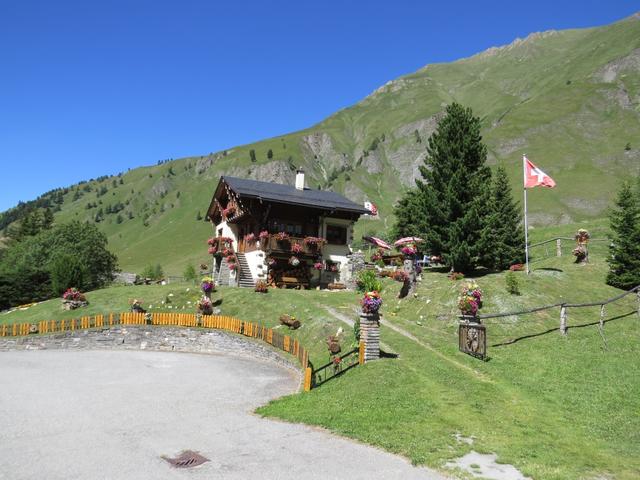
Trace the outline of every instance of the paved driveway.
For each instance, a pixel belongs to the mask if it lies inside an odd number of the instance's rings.
[[[412,467],[406,460],[373,448],[354,443],[310,427],[263,419],[251,413],[254,408],[273,398],[294,392],[299,381],[293,372],[270,363],[234,356],[128,351],[43,351],[0,352],[0,479],[14,480],[27,479],[65,480],[80,479],[324,479],[439,479],[444,478],[426,469]],[[187,449],[198,451],[211,461],[198,467],[179,470],[168,465],[160,456],[173,456]]]

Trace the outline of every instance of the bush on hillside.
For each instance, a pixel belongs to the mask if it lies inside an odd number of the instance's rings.
[[[358,275],[357,283],[357,287],[358,291],[363,293],[365,292],[376,291],[381,292],[383,287],[381,282],[376,276],[375,271],[371,270],[362,270]]]

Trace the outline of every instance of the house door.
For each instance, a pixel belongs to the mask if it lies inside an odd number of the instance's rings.
[[[238,230],[239,230],[238,243],[238,252],[241,253],[245,253],[245,236],[247,233],[247,227],[245,226],[240,226]]]

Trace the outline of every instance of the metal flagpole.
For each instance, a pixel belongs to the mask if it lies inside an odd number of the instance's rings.
[[[526,273],[528,276],[530,273],[529,265],[528,242],[528,232],[527,209],[527,199],[526,176],[526,156],[527,155],[523,154],[523,175],[524,197],[524,222],[525,244]]]

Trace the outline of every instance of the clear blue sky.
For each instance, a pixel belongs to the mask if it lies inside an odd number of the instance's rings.
[[[54,188],[170,158],[202,154],[308,127],[341,108],[354,104],[383,83],[430,63],[454,60],[541,30],[585,27],[610,23],[640,10],[639,1],[428,2],[424,1],[223,1],[64,1],[0,0],[0,211]]]

